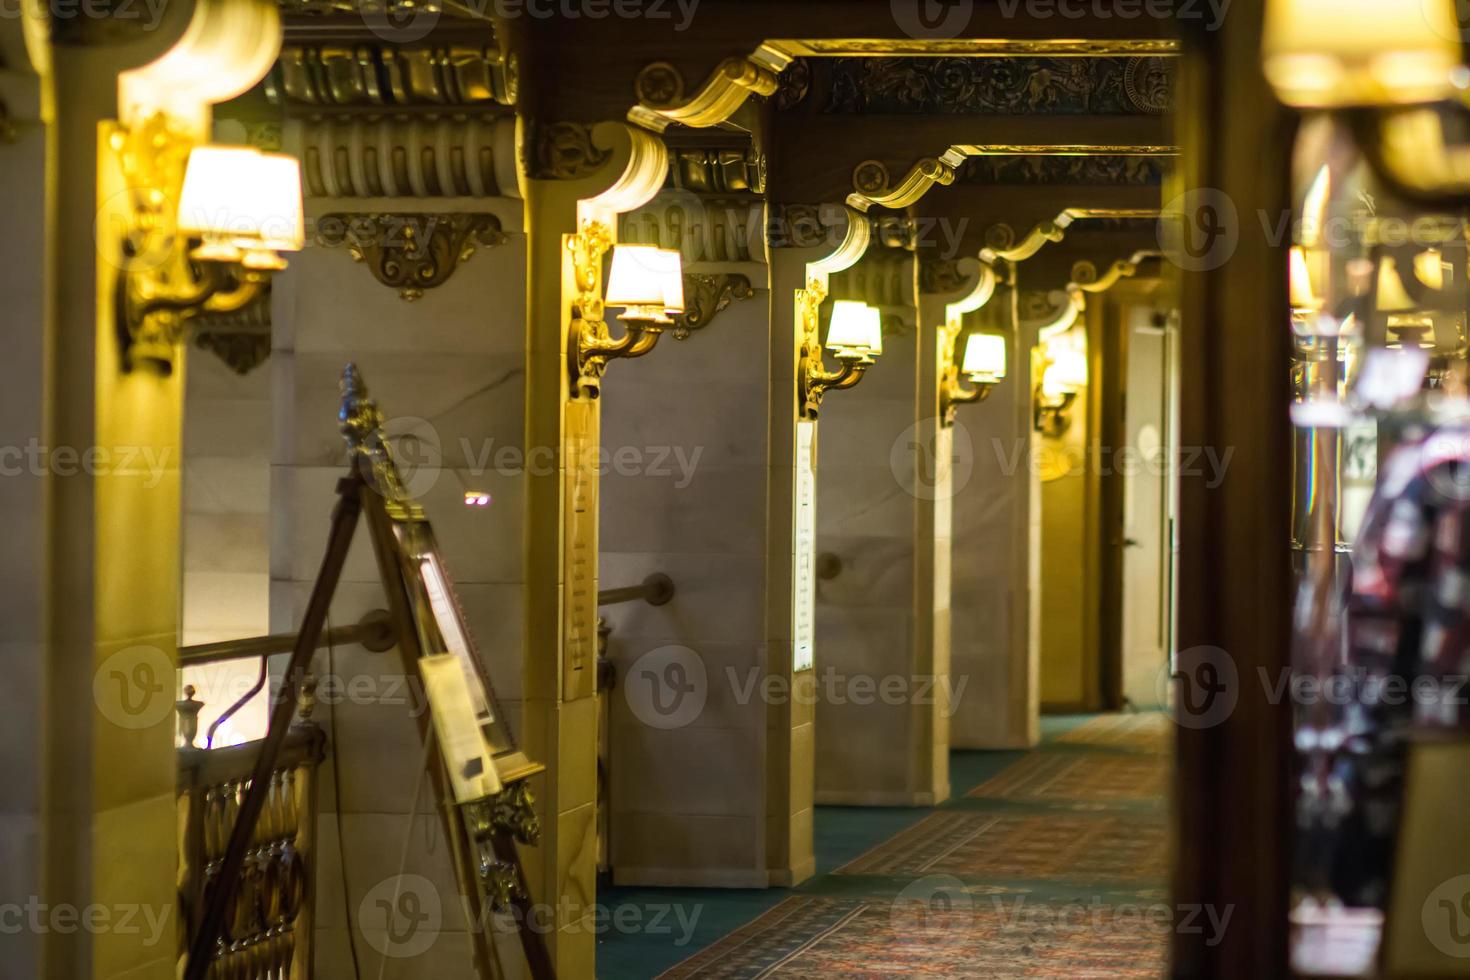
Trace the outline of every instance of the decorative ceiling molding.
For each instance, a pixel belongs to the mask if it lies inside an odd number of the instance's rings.
[[[418,300],[426,290],[442,285],[480,247],[495,247],[507,241],[499,219],[490,213],[460,213],[368,214],[333,213],[322,216],[317,225],[316,242],[325,247],[345,247],[354,261],[364,264],[380,283],[394,289],[406,301]]]
[[[1060,242],[1071,225],[1078,220],[1110,220],[1159,219],[1163,213],[1160,209],[1117,209],[1067,208],[1052,220],[1041,222],[1034,226],[1020,242],[1005,241],[1003,237],[980,251],[981,261],[990,264],[1000,261],[1019,262],[1031,258],[1047,243]],[[1011,238],[1009,226],[997,225],[990,230]]]
[[[1163,113],[1172,105],[1174,59],[1159,57],[1085,57],[931,58],[889,57],[885,58],[839,58],[820,66],[829,76],[824,112],[839,114],[922,115],[1060,115],[1113,116]]]
[[[685,263],[764,261],[765,206],[762,202],[746,197],[699,197],[686,193],[664,191],[639,209],[619,216],[619,241],[679,249]]]
[[[707,327],[717,315],[729,307],[732,302],[750,299],[754,294],[751,282],[746,275],[729,273],[719,274],[687,273],[683,276],[686,307],[685,312],[674,317],[673,333],[677,340],[688,339],[694,331]]]
[[[805,100],[811,90],[813,69],[811,62],[805,58],[795,58],[788,67],[779,74],[777,90],[772,100],[777,110],[788,110],[794,108]]]
[[[675,188],[701,194],[764,193],[767,173],[766,156],[751,146],[740,148],[730,147],[708,148],[679,148],[670,150],[671,160],[669,186]]]
[[[412,198],[520,196],[515,171],[515,120],[511,116],[379,118],[339,117],[294,121],[287,124],[300,126],[304,189],[309,197],[407,197]]]
[[[1128,39],[1015,39],[966,37],[947,39],[886,38],[882,39],[777,39],[765,42],[793,57],[851,57],[906,56],[983,58],[988,57],[1075,57],[1176,56],[1182,51],[1179,40],[1163,38]]]
[[[769,96],[777,92],[779,75],[794,59],[768,42],[746,57],[729,58],[722,62],[699,90],[689,98],[665,105],[652,104],[642,101],[628,112],[628,121],[654,132],[662,133],[671,125],[676,123],[695,128],[706,128],[724,123],[753,95]]]
[[[411,107],[498,108],[514,105],[518,94],[518,73],[515,58],[503,56],[492,40],[488,43],[452,42],[397,46],[374,43],[344,44],[333,40],[286,44],[264,84],[266,96],[273,104],[318,108],[371,109]]]
[[[1075,289],[1094,294],[1104,292],[1116,285],[1121,279],[1134,277],[1141,265],[1148,261],[1163,258],[1163,252],[1156,250],[1140,250],[1128,258],[1114,262],[1105,273],[1099,275],[1094,265],[1089,262],[1080,262],[1073,266],[1072,279],[1067,286],[1068,291]]]
[[[1142,264],[1163,258],[1163,252],[1156,250],[1139,250],[1126,259],[1116,261],[1110,265],[1107,272],[1100,275],[1091,261],[1080,261],[1073,266],[1072,279],[1060,291],[1026,290],[1019,297],[1022,324],[1037,329],[1038,339],[1045,340],[1069,331],[1087,305],[1087,294],[1101,294],[1112,288],[1121,280],[1135,276]]]

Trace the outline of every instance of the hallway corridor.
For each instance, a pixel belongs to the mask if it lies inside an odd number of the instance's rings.
[[[953,798],[942,807],[922,810],[819,807],[816,827],[819,874],[797,889],[768,892],[644,889],[605,889],[609,928],[597,941],[601,980],[712,978],[995,977],[1070,978],[1161,977],[1164,972],[1172,912],[1167,911],[1169,722],[1162,714],[1046,718],[1042,746],[1030,752],[957,752],[952,754]],[[618,922],[640,922],[638,929],[619,928]]]

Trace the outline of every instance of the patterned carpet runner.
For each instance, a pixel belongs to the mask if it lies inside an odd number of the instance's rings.
[[[1048,978],[1079,980],[1164,977],[1170,932],[1166,883],[1169,849],[1166,809],[1171,727],[1162,714],[1101,716],[1076,726],[885,841],[792,892],[790,896],[661,975],[662,980],[808,980],[904,978]]]

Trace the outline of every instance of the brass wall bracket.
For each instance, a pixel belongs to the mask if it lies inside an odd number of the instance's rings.
[[[315,240],[325,247],[345,247],[354,261],[364,264],[379,282],[398,291],[400,297],[409,302],[421,298],[426,290],[440,286],[481,247],[495,247],[508,240],[497,217],[488,213],[389,213],[355,214],[334,213],[322,216]]]
[[[609,360],[640,357],[654,349],[663,327],[655,321],[624,318],[625,334],[619,338],[613,338],[606,322],[602,290],[602,261],[613,245],[612,233],[604,223],[588,220],[566,243],[572,255],[575,292],[572,304],[567,345],[568,368],[574,397],[599,397],[601,380]]]
[[[802,341],[797,372],[797,397],[802,419],[814,420],[818,417],[823,396],[826,392],[850,388],[858,384],[873,361],[869,356],[838,356],[841,366],[836,370],[829,370],[824,367],[820,340],[819,309],[828,292],[817,279],[812,279],[805,288],[797,291],[798,328],[801,332]]]
[[[1077,398],[1077,392],[1066,392],[1059,395],[1046,395],[1039,383],[1034,389],[1034,427],[1036,431],[1050,438],[1058,439],[1065,435],[1071,424],[1071,410]]]

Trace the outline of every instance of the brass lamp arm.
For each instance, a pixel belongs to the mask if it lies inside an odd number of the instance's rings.
[[[842,367],[835,371],[817,369],[812,372],[811,383],[814,388],[825,391],[846,389],[855,386],[860,380],[872,361],[866,357],[840,356]]]

